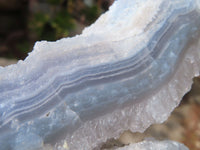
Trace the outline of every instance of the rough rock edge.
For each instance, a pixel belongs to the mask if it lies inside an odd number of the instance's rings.
[[[87,122],[82,126],[74,132],[74,134],[64,140],[56,145],[55,149],[59,150],[68,149],[72,150],[76,149],[83,150],[90,150],[94,148],[98,148],[103,141],[104,143],[107,139],[115,137],[116,138],[124,131],[129,129],[133,132],[144,132],[151,124],[160,123],[164,122],[169,116],[174,109],[179,103],[186,92],[188,92],[191,87],[193,77],[198,76],[200,69],[200,39],[198,44],[190,47],[187,51],[182,59],[179,63],[177,70],[169,82],[164,85],[160,89],[160,90],[151,95],[151,97],[144,100],[139,103],[137,103],[133,106],[129,106],[121,110],[117,110],[111,113],[106,115]]]
[[[17,60],[11,59],[1,58],[0,56],[0,67],[4,67],[12,64],[16,64],[17,62]]]
[[[173,141],[168,140],[162,141],[158,141],[147,140],[127,146],[126,146],[122,148],[118,148],[115,150],[137,150],[135,149],[139,150],[139,149],[143,150],[147,149],[154,150],[190,150],[187,147],[180,143]]]

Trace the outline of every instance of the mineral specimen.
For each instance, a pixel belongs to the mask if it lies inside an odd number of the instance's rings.
[[[133,144],[122,148],[118,148],[117,150],[190,150],[182,144],[172,141],[167,141],[169,140],[163,141],[155,141],[145,140],[145,141]]]
[[[108,12],[104,14],[92,25],[84,30],[83,33],[72,38],[66,38],[53,42],[40,41],[35,44],[33,50],[25,60],[4,68],[0,66],[0,150],[7,150],[53,149],[88,150],[95,148],[101,143],[112,137],[117,137],[123,131],[129,129],[134,132],[137,131],[142,132],[150,125],[154,123],[160,123],[167,119],[172,110],[178,105],[181,98],[190,88],[193,77],[199,75],[200,57],[200,0],[118,0],[113,4]]]

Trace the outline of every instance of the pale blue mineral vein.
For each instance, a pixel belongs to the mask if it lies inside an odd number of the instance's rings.
[[[36,43],[33,50],[24,61],[19,61],[18,64],[0,68],[0,150],[34,150],[69,149],[88,150],[98,146],[102,142],[109,138],[118,136],[124,130],[129,129],[133,131],[144,131],[150,124],[163,122],[169,115],[172,110],[177,106],[183,94],[189,90],[192,77],[199,74],[200,60],[200,13],[199,0],[122,0],[118,0],[111,7],[109,11],[104,14],[92,25],[84,30],[82,34],[71,38],[67,38],[54,42],[48,42],[44,41]]]

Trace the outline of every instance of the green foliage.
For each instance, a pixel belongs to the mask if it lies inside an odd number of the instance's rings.
[[[88,25],[92,23],[96,20],[100,13],[100,8],[96,5],[90,7],[85,5],[84,5],[83,1],[68,1],[68,5],[63,3],[65,1],[61,0],[47,0],[45,5],[47,6],[47,9],[43,10],[43,9],[36,11],[38,13],[34,13],[31,18],[29,24],[29,28],[32,33],[36,35],[37,40],[55,40],[69,35],[71,31],[75,29],[76,23],[80,23],[78,22],[84,23],[84,25]]]
[[[78,32],[79,32],[82,27],[87,26],[94,22],[98,17],[102,11],[101,3],[94,0],[93,6],[89,6],[85,4],[83,0],[45,0],[39,1],[41,0],[37,0],[30,3],[23,10],[27,10],[27,14],[21,13],[15,15],[22,20],[17,19],[14,23],[17,26],[16,22],[23,22],[23,26],[19,25],[20,31],[24,34],[18,34],[19,38],[17,42],[11,39],[12,40],[6,43],[13,43],[11,44],[6,44],[8,48],[13,50],[5,50],[7,51],[2,54],[7,57],[15,57],[18,59],[24,59],[27,55],[28,50],[29,51],[33,49],[31,48],[35,41],[44,40],[50,41],[54,41],[63,37],[72,36]],[[8,25],[6,29],[13,28],[13,23],[8,23]],[[76,27],[80,27],[77,30]],[[23,15],[19,17],[18,15]],[[16,32],[11,31],[14,33]]]
[[[37,12],[39,13],[35,13],[33,17],[30,21],[29,23],[29,27],[37,36],[38,37],[42,37],[42,36],[45,26],[48,22],[50,18],[48,14],[43,14],[45,13]]]
[[[85,16],[88,23],[90,24],[95,21],[98,17],[100,13],[100,11],[98,7],[96,6],[98,5],[95,5],[91,7],[86,7],[83,9],[83,13]]]
[[[40,40],[44,39],[49,40],[54,40],[59,38],[68,36],[69,30],[71,30],[75,27],[74,22],[72,18],[66,10],[62,10],[60,11],[59,11],[53,15],[43,13],[39,12],[40,13],[35,13],[29,25],[30,29],[35,32],[37,36]]]
[[[56,33],[56,36],[57,38],[64,37],[68,36],[69,31],[73,29],[74,29],[74,27],[75,25],[73,20],[69,14],[66,10],[61,10],[63,11],[58,12],[55,16],[50,22],[51,26],[55,29]]]

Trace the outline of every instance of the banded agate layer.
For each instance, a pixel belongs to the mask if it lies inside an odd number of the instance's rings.
[[[133,131],[143,131],[150,125],[154,123],[160,123],[167,119],[170,113],[178,104],[181,98],[189,89],[191,85],[193,77],[199,75],[200,59],[200,0],[193,0],[117,0],[113,5],[108,12],[104,14],[92,25],[84,30],[83,33],[72,38],[66,38],[53,42],[42,41],[36,43],[32,51],[24,61],[20,61],[15,65],[0,68],[0,149],[5,150],[52,149],[88,150],[99,146],[100,143],[111,137],[116,137],[123,131],[129,129]]]

